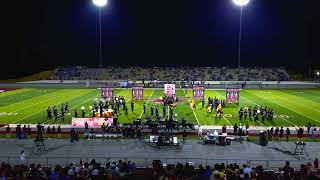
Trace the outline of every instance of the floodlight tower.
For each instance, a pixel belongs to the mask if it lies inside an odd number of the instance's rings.
[[[240,6],[240,15],[239,36],[238,52],[238,68],[240,68],[241,64],[241,46],[242,30],[242,20],[243,6],[245,6],[251,1],[249,0],[233,0],[234,4],[237,4],[235,5]]]
[[[92,3],[99,8],[99,66],[101,69],[103,65],[102,64],[102,27],[101,18],[102,20],[101,15],[101,8],[107,5],[108,1],[109,0],[92,0]]]

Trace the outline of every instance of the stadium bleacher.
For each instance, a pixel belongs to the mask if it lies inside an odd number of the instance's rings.
[[[142,67],[126,68],[113,67],[103,68],[89,68],[78,66],[66,66],[64,67],[58,67],[52,75],[53,79],[60,80],[130,80],[152,80],[175,81],[247,81],[286,81],[290,79],[289,75],[285,69],[279,68],[243,68],[239,69],[235,68],[228,68],[224,67],[220,68],[210,67],[162,67],[146,68]]]
[[[105,164],[102,164],[93,159],[90,163],[80,161],[78,164],[72,163],[65,166],[57,165],[54,167],[49,167],[38,164],[39,165],[32,164],[28,165],[22,162],[20,165],[13,165],[3,162],[1,163],[0,170],[0,175],[1,179],[73,179],[80,179],[78,180],[91,179],[93,180],[98,179],[169,179],[174,180],[181,179],[185,180],[192,179],[210,180],[239,179],[262,180],[285,179],[319,179],[319,171],[317,167],[318,163],[315,159],[313,165],[309,163],[301,165],[300,169],[292,169],[288,161],[283,168],[279,168],[278,170],[271,170],[265,169],[261,166],[254,167],[250,167],[250,165],[245,164],[241,166],[235,163],[231,164],[217,163],[213,167],[201,165],[195,167],[192,162],[187,162],[184,166],[182,163],[172,164],[165,164],[158,160],[154,160],[151,167],[136,167],[135,162],[119,160],[118,162],[109,162]]]

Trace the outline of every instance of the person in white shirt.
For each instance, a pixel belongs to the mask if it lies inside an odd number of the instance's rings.
[[[217,137],[219,136],[218,132],[215,130],[214,131],[214,136]]]
[[[20,156],[21,165],[22,164],[26,163],[25,162],[25,154],[24,150],[22,150],[19,156]]]
[[[198,136],[202,136],[202,128],[203,127],[199,126],[198,131]]]

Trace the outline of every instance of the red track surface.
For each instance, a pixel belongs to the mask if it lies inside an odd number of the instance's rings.
[[[19,88],[0,88],[0,93],[4,92],[9,91],[17,90]]]

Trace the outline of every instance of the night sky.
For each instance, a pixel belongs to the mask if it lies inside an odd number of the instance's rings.
[[[240,8],[234,5],[231,0],[109,0],[108,6],[102,9],[103,64],[115,66],[174,66],[178,65],[193,66],[237,66],[237,55]],[[95,67],[99,65],[99,15],[98,10],[90,0],[24,0],[22,1],[12,1],[1,4],[1,37],[2,50],[0,54],[1,62],[1,79],[10,78],[54,68],[60,65],[68,64]],[[268,67],[272,66],[295,67],[304,67],[308,64],[319,65],[320,59],[320,0],[251,0],[250,4],[244,8],[243,20],[242,53],[242,66],[257,66]]]

